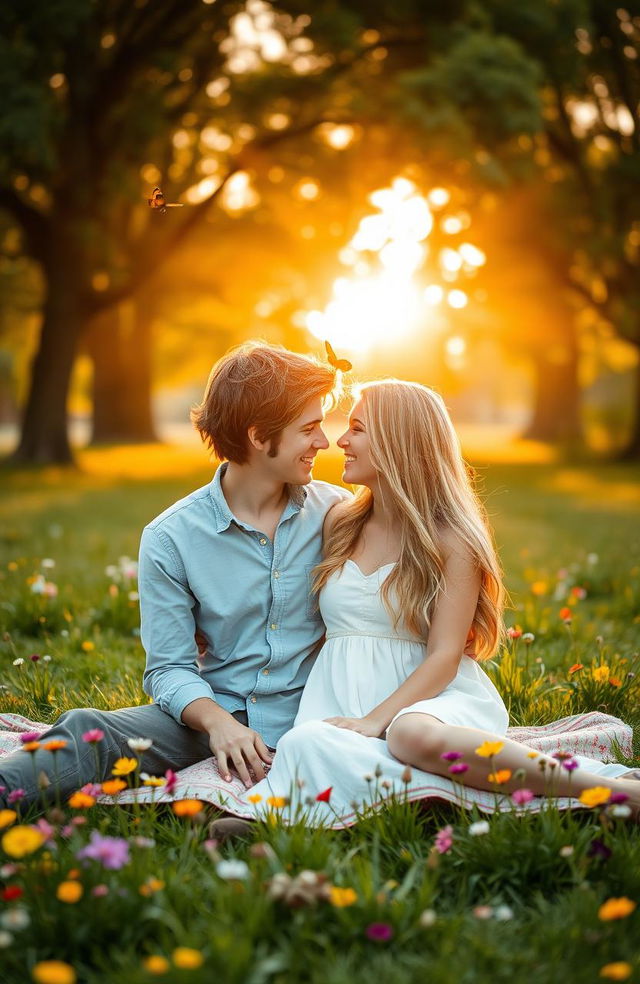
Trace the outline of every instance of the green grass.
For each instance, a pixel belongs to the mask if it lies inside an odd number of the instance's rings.
[[[551,809],[538,816],[491,817],[489,834],[471,837],[468,827],[477,816],[451,808],[397,802],[347,831],[333,833],[266,823],[257,826],[254,842],[269,848],[237,843],[212,853],[201,818],[180,821],[164,806],[140,811],[91,808],[86,825],[25,857],[16,870],[0,868],[0,885],[22,887],[21,899],[0,901],[0,920],[11,910],[26,908],[32,921],[0,953],[1,984],[25,984],[38,960],[61,959],[74,967],[80,982],[148,982],[155,976],[142,965],[147,954],[165,955],[171,966],[158,980],[264,984],[430,980],[438,983],[598,981],[601,967],[615,961],[631,963],[631,980],[640,980],[640,911],[607,923],[598,918],[598,906],[607,898],[624,896],[640,903],[640,840],[636,827],[598,811],[567,816]],[[164,507],[210,478],[201,458],[163,454],[160,476],[157,455],[94,453],[85,457],[86,472],[8,472],[0,503],[0,709],[52,721],[68,707],[87,704],[109,708],[146,700],[139,686],[144,657],[138,640],[135,583],[124,576],[119,557],[135,557],[141,527]],[[640,579],[639,468],[627,467],[572,468],[500,464],[477,468],[484,497],[495,531],[513,604],[506,621],[536,635],[530,646],[518,640],[489,667],[510,706],[513,723],[536,723],[599,706],[640,727]],[[324,873],[327,884],[354,889],[354,903],[340,908],[323,899],[294,908],[269,896],[270,879],[281,872],[293,878],[305,869]],[[96,862],[81,868],[75,856],[93,827],[131,841],[131,862],[120,871],[104,871]],[[78,867],[84,895],[77,904],[59,902],[55,890]],[[192,946],[204,959],[199,969],[179,969],[170,962],[176,946]],[[246,860],[246,878],[228,881],[215,870],[220,857]],[[454,829],[454,844],[447,854],[433,855],[434,833],[448,822]],[[54,598],[33,594],[29,580],[41,574],[58,587]],[[391,939],[377,943],[365,935],[372,922],[391,926]],[[593,667],[605,665],[619,687],[593,677]],[[329,457],[319,477],[336,480],[337,460]],[[150,877],[164,884],[150,895],[139,893]],[[593,851],[594,840],[612,850],[608,860]],[[484,920],[473,910],[489,905],[495,914]],[[424,910],[435,912],[434,925],[421,924]],[[570,599],[571,625],[558,616]],[[49,662],[28,660],[32,653],[51,655]],[[142,846],[134,838],[153,838],[155,846]],[[571,588],[584,589],[586,598],[572,598]],[[106,894],[91,896],[96,885],[106,886]],[[0,867],[10,861],[0,849]],[[578,662],[585,669],[567,673]]]

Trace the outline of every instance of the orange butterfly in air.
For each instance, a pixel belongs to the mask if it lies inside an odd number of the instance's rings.
[[[329,362],[336,370],[340,370],[344,372],[349,372],[352,368],[352,363],[346,359],[338,359],[329,341],[325,341],[325,345]]]
[[[168,208],[183,207],[183,203],[170,203],[166,202],[164,194],[159,187],[155,187],[152,192],[148,202],[149,206],[153,209],[159,210],[161,214],[165,214]]]

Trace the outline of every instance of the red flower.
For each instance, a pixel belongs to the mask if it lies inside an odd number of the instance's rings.
[[[327,789],[320,793],[316,796],[316,801],[329,803],[331,795],[332,789],[334,787],[328,787]]]
[[[576,672],[577,672],[583,668],[583,664],[577,663],[571,666],[568,671],[570,675]]]
[[[565,607],[561,608],[559,612],[559,616],[564,622],[568,624],[572,621],[572,611],[569,607]]]
[[[23,889],[16,885],[5,887],[0,894],[0,896],[3,900],[8,902],[13,901],[19,898],[23,895]]]
[[[513,640],[518,639],[522,636],[523,632],[522,628],[518,625],[507,629],[507,634],[509,638]]]

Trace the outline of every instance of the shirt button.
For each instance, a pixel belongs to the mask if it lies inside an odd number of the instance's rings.
[[[275,570],[273,575],[275,579],[278,579],[280,576],[280,572]]]
[[[259,541],[260,545],[264,546],[267,542],[266,538],[262,537]]]
[[[264,669],[263,671],[263,675],[269,675],[269,669]]]
[[[278,628],[277,623],[272,623],[270,624],[270,628],[271,630],[275,630]]]
[[[250,698],[252,703],[256,703],[257,699],[254,695],[253,697]]]

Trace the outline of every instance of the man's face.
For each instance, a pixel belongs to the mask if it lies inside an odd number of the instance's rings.
[[[321,397],[314,397],[305,406],[300,416],[283,429],[281,433],[276,456],[272,458],[264,454],[264,464],[272,476],[282,482],[294,485],[303,485],[311,482],[313,462],[319,449],[328,449],[329,443],[322,429],[322,424],[324,416]]]

